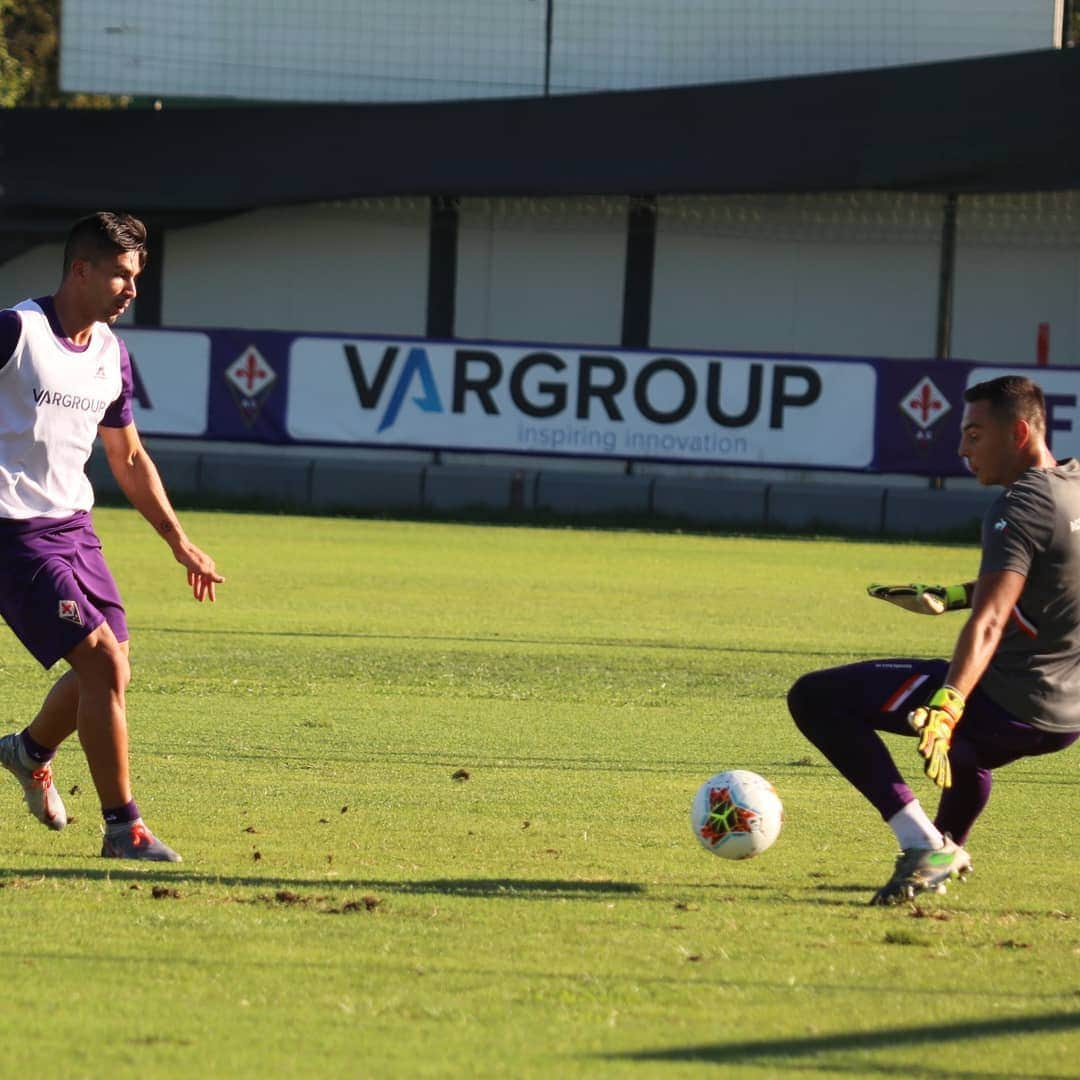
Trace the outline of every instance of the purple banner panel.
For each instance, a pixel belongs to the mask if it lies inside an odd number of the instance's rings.
[[[966,470],[957,454],[964,394],[971,365],[952,361],[905,361],[883,360],[875,364],[878,375],[874,468],[875,472],[937,476],[965,475]]]
[[[213,439],[262,443],[288,442],[283,426],[289,389],[289,349],[293,335],[271,332],[225,330],[212,332],[211,374],[208,407],[208,437]]]
[[[137,361],[145,390],[137,419],[143,433],[265,444],[333,445],[585,457],[711,465],[757,466],[952,477],[967,473],[957,454],[965,390],[973,383],[1013,371],[1034,377],[1048,393],[1051,444],[1058,457],[1080,455],[1080,370],[1069,368],[1003,368],[962,361],[617,349],[545,344],[232,330],[172,331],[138,330]],[[198,381],[189,379],[195,369],[206,372]]]

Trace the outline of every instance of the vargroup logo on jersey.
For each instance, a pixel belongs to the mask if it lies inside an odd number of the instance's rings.
[[[287,430],[292,439],[420,447],[752,463],[783,463],[864,468],[872,463],[876,374],[871,363],[795,358],[778,359],[570,349],[564,347],[309,337],[296,339],[291,347]]]
[[[923,376],[904,397],[900,404],[900,409],[915,425],[914,435],[917,441],[927,442],[933,439],[933,428],[951,409],[951,404],[929,376]]]
[[[253,426],[277,378],[276,373],[255,346],[248,346],[225,370],[225,379],[245,426]]]
[[[102,413],[109,403],[104,399],[95,399],[81,395],[34,387],[32,391],[34,401],[39,408],[43,406],[51,406],[64,409],[93,413]]]

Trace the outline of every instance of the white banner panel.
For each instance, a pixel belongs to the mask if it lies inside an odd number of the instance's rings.
[[[1056,458],[1080,457],[1080,411],[1077,406],[1080,401],[1080,370],[1025,366],[1012,369],[1000,367],[974,368],[969,375],[967,386],[1005,376],[1014,375],[1032,379],[1043,389],[1047,404],[1048,442]]]
[[[156,435],[200,436],[206,433],[211,349],[210,337],[206,333],[122,328],[120,334],[132,357],[134,384],[133,417],[141,433]]]
[[[873,461],[876,376],[872,363],[805,358],[766,358],[630,352],[522,345],[301,337],[292,342],[286,428],[293,440],[393,446],[751,464],[777,464],[854,469],[869,467]]]

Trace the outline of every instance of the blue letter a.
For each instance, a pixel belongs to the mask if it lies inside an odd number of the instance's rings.
[[[414,376],[419,375],[423,395],[414,397],[413,401],[425,412],[439,412],[443,411],[428,357],[425,350],[419,347],[412,347],[409,352],[401,373],[396,384],[386,411],[376,431],[380,433],[394,424]]]

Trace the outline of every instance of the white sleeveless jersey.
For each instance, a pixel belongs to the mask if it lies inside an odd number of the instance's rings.
[[[95,323],[90,343],[83,352],[68,347],[56,337],[42,308],[30,299],[16,305],[23,329],[11,359],[0,369],[0,518],[66,517],[93,506],[93,492],[84,470],[96,437],[98,425],[110,404],[122,394],[120,344],[106,323]]]

